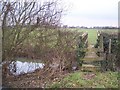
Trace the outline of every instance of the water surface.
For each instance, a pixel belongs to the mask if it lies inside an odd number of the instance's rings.
[[[16,62],[12,62],[9,66],[10,72],[15,75],[18,75],[28,73],[33,72],[37,69],[42,69],[44,66],[44,64],[42,63],[28,62],[14,61]]]

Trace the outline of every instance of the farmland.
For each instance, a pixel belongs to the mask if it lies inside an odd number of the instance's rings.
[[[87,32],[88,34],[88,42],[89,44],[93,44],[93,46],[96,42],[97,38],[97,29],[76,29],[80,32]]]
[[[91,44],[95,45],[96,44],[97,36],[97,31],[103,31],[109,33],[119,32],[118,31],[117,29],[104,29],[106,30],[102,29],[68,29],[74,31],[75,30],[81,32],[87,32],[88,34],[88,38],[89,44]]]

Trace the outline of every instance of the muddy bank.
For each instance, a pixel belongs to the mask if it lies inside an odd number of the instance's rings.
[[[43,70],[38,69],[40,70],[35,70],[34,72],[23,74],[15,76],[16,75],[11,75],[4,79],[3,84],[4,87],[19,88],[45,88],[50,87],[48,86],[54,82],[57,82],[62,80],[65,76],[69,74],[69,72],[64,72],[57,74],[59,73],[56,73],[53,75],[51,77],[49,73],[43,73]]]

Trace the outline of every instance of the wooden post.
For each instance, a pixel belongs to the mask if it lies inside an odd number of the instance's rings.
[[[101,52],[104,52],[103,40],[103,37],[101,33],[100,36],[100,44]]]
[[[109,55],[111,52],[111,39],[109,39]]]
[[[101,70],[104,71],[102,72],[107,71],[107,62],[106,57],[106,53],[102,53],[102,55],[100,55],[104,58],[103,59],[101,62]]]

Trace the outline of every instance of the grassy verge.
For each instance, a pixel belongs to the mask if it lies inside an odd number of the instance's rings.
[[[77,73],[73,73],[65,77],[64,77],[62,81],[53,83],[51,86],[53,88],[117,88],[118,86],[118,79],[117,81],[118,73],[116,72],[108,72],[102,73],[98,72],[94,73],[95,76],[90,79],[85,79],[85,75],[89,72],[75,72]]]

